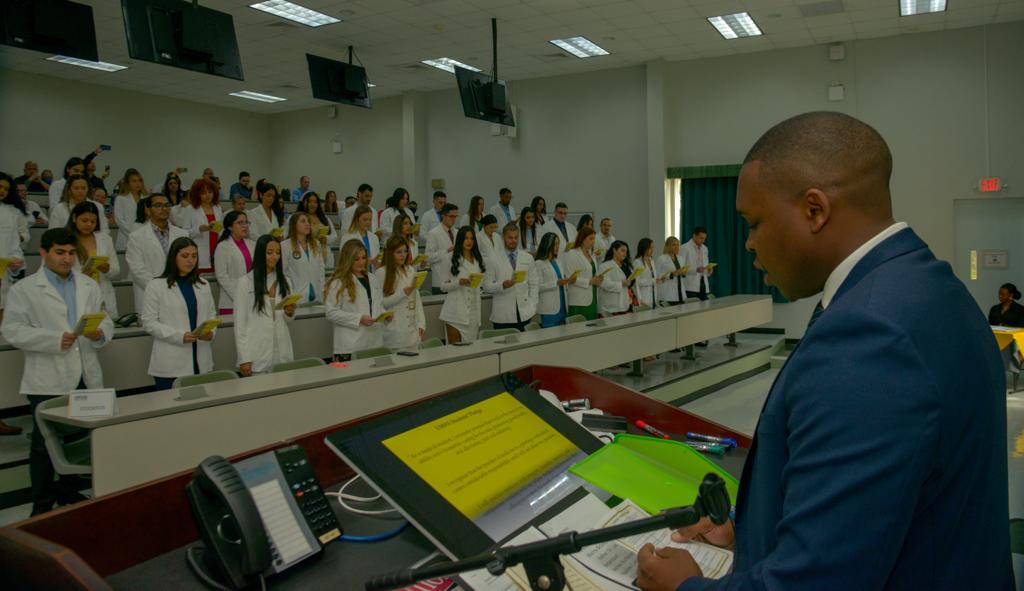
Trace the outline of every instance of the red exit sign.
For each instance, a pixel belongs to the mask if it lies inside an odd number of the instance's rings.
[[[997,192],[1001,190],[1000,179],[997,177],[993,177],[991,178],[982,178],[979,183],[979,190],[982,192]]]

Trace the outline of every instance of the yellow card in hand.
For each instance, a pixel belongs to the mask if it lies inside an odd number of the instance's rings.
[[[526,280],[527,274],[527,270],[515,270],[514,277],[515,283],[522,283]]]
[[[317,230],[317,238],[322,239],[326,238],[329,234],[329,228],[326,226],[320,226]]]
[[[427,271],[424,271],[416,273],[415,280],[413,286],[413,290],[418,290],[424,283],[427,276]]]
[[[427,262],[428,258],[426,254],[418,254],[415,258],[413,262],[414,266],[420,266]]]
[[[668,279],[671,275],[671,271],[670,271],[663,274],[658,277],[658,280],[661,281]]]
[[[394,315],[394,311],[386,311],[379,315],[375,320],[375,322],[385,322],[391,319]]]
[[[199,336],[204,336],[214,330],[218,326],[222,323],[222,319],[218,318],[214,318],[203,321],[196,329],[195,333]]]
[[[689,267],[687,266],[683,266],[681,269],[681,270],[684,275],[688,273]]]
[[[271,236],[280,240],[284,235],[284,230],[281,228],[275,228],[270,231]]]
[[[289,306],[298,304],[298,303],[302,297],[302,295],[298,293],[292,293],[287,296],[279,303],[274,308],[278,310],[281,310]]]
[[[474,273],[469,276],[470,282],[470,288],[475,289],[479,287],[484,277],[483,273]]]
[[[412,230],[413,234],[417,234],[419,233],[421,229],[421,223],[417,223],[413,225]]]
[[[637,267],[639,268],[635,269],[628,279],[632,281],[638,278],[645,271],[645,267]]]
[[[708,263],[705,269],[709,271],[712,270],[719,265],[716,263]]]
[[[578,269],[577,268],[569,277],[569,279],[575,279],[579,276],[581,271]]]
[[[15,259],[8,257],[0,257],[0,275],[6,273],[8,267]]]
[[[74,331],[75,335],[80,336],[89,333],[94,332],[99,329],[101,323],[106,317],[106,313],[97,313],[83,314],[79,319]]]
[[[223,229],[223,222],[219,220],[215,220],[209,224],[210,232],[216,233],[220,233]]]
[[[597,277],[602,277],[606,274],[611,271],[613,267],[609,266],[609,267],[600,272],[595,276]]]

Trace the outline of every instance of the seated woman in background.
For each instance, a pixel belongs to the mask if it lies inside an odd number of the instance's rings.
[[[361,243],[367,252],[369,267],[366,272],[371,272],[381,263],[380,250],[380,243],[377,236],[372,230],[372,210],[367,205],[359,205],[355,209],[351,218],[351,222],[341,239],[341,243],[344,244],[351,240],[355,240]]]
[[[579,278],[567,277],[557,259],[560,249],[560,238],[554,233],[548,232],[541,238],[534,264],[538,271],[539,283],[539,298],[538,311],[540,315],[541,327],[546,328],[564,324],[568,313],[568,301],[567,286],[576,282]]]
[[[249,238],[250,225],[246,214],[232,211],[226,215],[223,222],[224,226],[215,251],[215,273],[220,287],[219,304],[219,313],[224,315],[233,314],[233,297],[239,279],[251,271],[256,243]]]
[[[598,316],[598,286],[604,282],[605,276],[598,276],[598,264],[593,255],[593,247],[595,239],[595,232],[591,229],[584,229],[578,232],[571,251],[566,254],[566,260],[563,268],[567,276],[576,275],[576,281],[570,285],[568,291],[569,305],[568,316],[581,315],[588,320],[595,320]]]
[[[259,197],[259,204],[249,209],[247,213],[250,224],[250,236],[256,238],[268,234],[276,234],[283,235],[284,225],[284,209],[281,195],[275,185],[262,179],[257,183],[256,192]]]
[[[482,276],[485,271],[485,263],[476,242],[476,232],[469,226],[462,226],[456,235],[455,246],[450,258],[451,264],[440,265],[441,273],[440,288],[446,295],[439,317],[445,323],[446,335],[448,344],[474,341],[477,337],[481,320],[481,290]],[[481,276],[473,287],[473,275]]]
[[[331,190],[326,192],[323,207],[324,212],[329,215],[336,215],[339,213],[339,209],[336,191]]]
[[[215,249],[219,239],[219,232],[222,228],[224,215],[217,199],[217,188],[211,181],[201,178],[194,181],[189,191],[187,200],[190,205],[182,216],[183,228],[189,231],[190,237],[197,243],[199,250],[200,273],[209,273],[213,271]]]
[[[526,251],[532,257],[536,257],[539,243],[541,237],[538,232],[540,226],[536,223],[536,216],[531,208],[525,206],[521,211],[518,222],[520,233],[520,242],[519,246],[520,250]]]
[[[101,291],[104,311],[112,318],[118,318],[118,308],[112,279],[116,279],[121,271],[113,241],[109,235],[97,231],[101,210],[92,202],[86,201],[76,205],[72,212],[68,227],[77,237],[77,255],[73,266],[74,270],[89,276],[99,284]],[[98,263],[93,259],[98,256],[107,257],[107,262]]]
[[[323,302],[323,294],[326,264],[329,251],[322,243],[313,236],[309,215],[303,212],[297,212],[289,218],[288,238],[283,244],[283,261],[285,273],[292,291],[302,295],[301,303]]]
[[[211,342],[215,336],[216,328],[200,333],[196,330],[206,321],[216,318],[216,311],[210,285],[200,277],[198,265],[198,247],[189,237],[179,237],[170,244],[165,271],[146,286],[141,318],[145,331],[153,337],[152,349],[148,372],[154,379],[158,390],[170,389],[177,378],[208,373],[214,369]]]
[[[260,373],[270,372],[275,365],[293,361],[293,348],[288,324],[294,317],[297,307],[295,303],[277,309],[289,294],[289,285],[281,263],[282,247],[277,238],[265,234],[257,240],[253,258],[252,271],[239,279],[234,294],[234,332],[239,373],[245,377]]]
[[[1021,299],[1021,293],[1013,283],[1005,283],[1000,288],[998,292],[998,299],[999,303],[991,308],[988,317],[990,325],[996,326],[1019,327],[1024,327],[1024,307],[1015,300]]]
[[[60,197],[60,201],[50,213],[49,228],[66,227],[71,217],[71,213],[75,206],[83,202],[87,202],[90,189],[88,179],[82,175],[71,175],[64,186]],[[109,234],[109,228],[105,218],[101,217],[99,231]],[[125,229],[119,228],[119,236],[124,233]],[[102,209],[102,205],[94,202],[98,209]]]
[[[139,171],[133,168],[128,168],[118,186],[121,192],[114,197],[114,213],[118,228],[118,234],[115,243],[118,250],[122,250],[126,248],[130,233],[137,227],[136,216],[138,205],[143,198],[149,195]]]
[[[326,286],[326,318],[334,324],[333,345],[334,360],[342,362],[349,361],[355,352],[383,346],[384,325],[376,320],[384,311],[383,294],[376,276],[369,272],[369,261],[364,243],[358,239],[344,242],[338,258],[338,263]]]
[[[426,323],[421,299],[414,286],[417,273],[415,268],[408,263],[408,242],[399,235],[393,235],[386,243],[382,267],[375,272],[377,282],[382,285],[383,305],[386,310],[394,312],[394,316],[384,331],[384,346],[393,350],[417,348],[425,335]]]
[[[614,241],[605,256],[604,260],[599,269],[599,273],[604,273],[605,280],[600,284],[599,301],[599,310],[601,315],[605,317],[625,314],[631,310],[631,287],[632,283],[629,278],[633,270],[630,262],[628,245],[622,241]]]

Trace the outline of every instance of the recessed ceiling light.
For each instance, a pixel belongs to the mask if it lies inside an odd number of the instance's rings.
[[[478,68],[465,64],[451,58],[445,57],[423,60],[422,63],[454,74],[454,67],[456,66],[476,72],[481,72]]]
[[[109,72],[120,71],[128,67],[120,65],[98,61],[94,62],[77,58],[58,55],[55,55],[45,59],[51,61],[99,70]]]
[[[551,40],[549,42],[571,54],[579,58],[583,58],[606,55],[610,53],[585,37],[580,36],[571,38]]]
[[[230,92],[228,95],[267,103],[274,103],[284,101],[288,100],[287,99],[270,95],[249,91]]]
[[[762,32],[747,12],[733,14],[720,16],[708,17],[708,21],[716,28],[725,39],[734,39],[742,37],[759,36]]]
[[[312,27],[317,27],[340,22],[340,19],[330,16],[285,0],[267,0],[251,5],[249,7],[265,12],[303,24]]]
[[[900,16],[909,16],[928,13],[941,12],[946,10],[946,0],[900,0]]]

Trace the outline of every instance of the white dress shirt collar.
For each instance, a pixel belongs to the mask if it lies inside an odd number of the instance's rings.
[[[896,222],[860,246],[833,270],[826,281],[822,294],[821,304],[823,308],[827,308],[841,286],[855,266],[872,250],[885,240],[902,230],[908,228],[908,224],[904,222]]]

